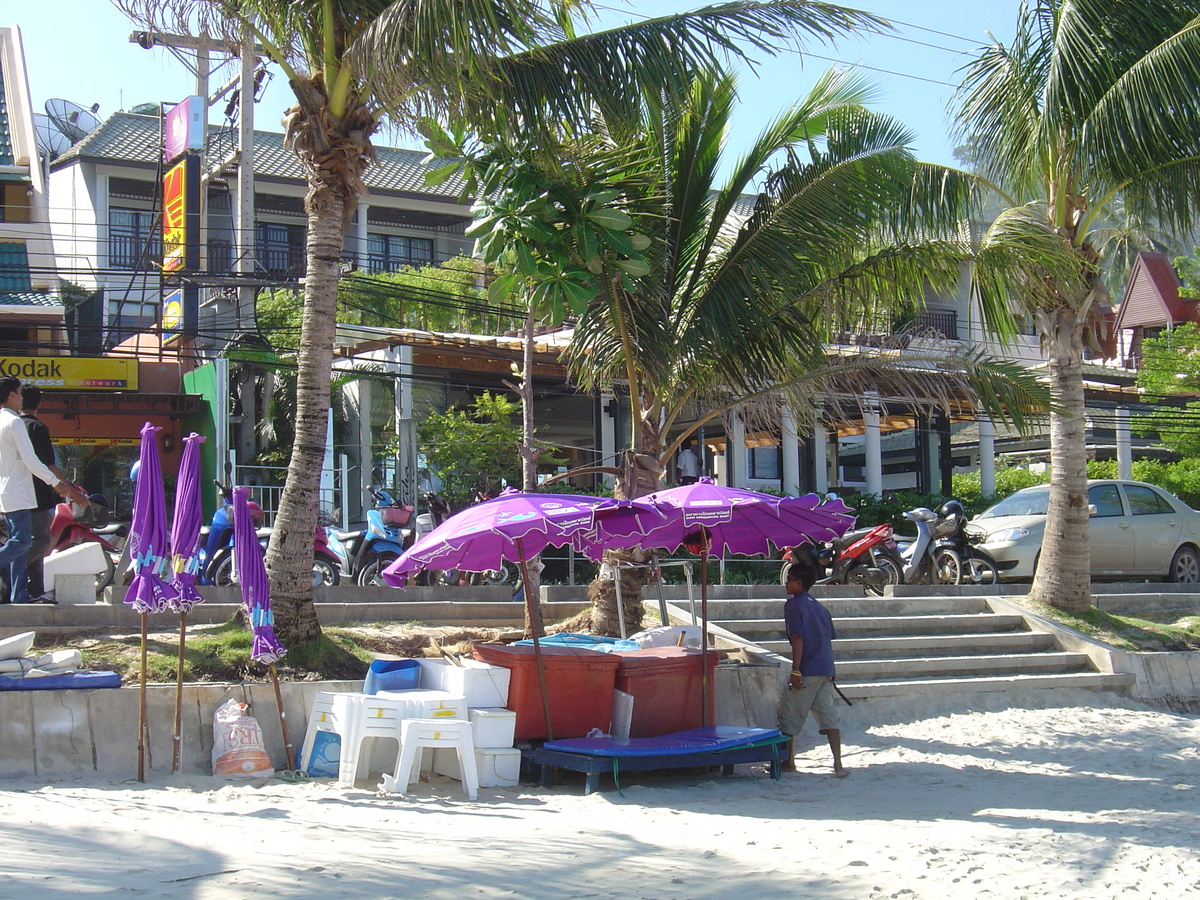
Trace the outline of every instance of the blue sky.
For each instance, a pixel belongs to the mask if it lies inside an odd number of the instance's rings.
[[[852,38],[835,47],[812,44],[806,57],[791,52],[761,61],[756,77],[744,72],[740,81],[742,105],[734,126],[745,131],[746,143],[776,113],[805,92],[821,72],[835,63],[862,65],[879,87],[878,109],[894,115],[917,133],[915,148],[922,159],[952,164],[953,143],[948,134],[944,111],[959,77],[956,71],[967,61],[972,50],[987,41],[987,31],[1006,41],[1013,32],[1018,0],[861,0],[845,3],[895,22],[896,35]],[[99,102],[101,118],[143,102],[176,101],[194,91],[194,79],[172,55],[158,47],[148,52],[127,40],[134,26],[105,0],[58,0],[9,8],[4,24],[18,24],[22,28],[35,110],[40,111],[46,99],[61,97],[89,107]],[[703,5],[674,0],[605,3],[604,24],[669,13]],[[276,76],[257,110],[257,128],[280,130],[279,119],[291,96],[283,77]],[[227,70],[214,79],[214,85],[224,81]]]

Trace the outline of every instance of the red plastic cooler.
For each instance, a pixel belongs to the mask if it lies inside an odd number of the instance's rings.
[[[670,647],[662,647],[620,653],[615,688],[634,696],[630,737],[652,737],[702,726],[701,703],[702,694],[701,677],[702,651]],[[714,672],[719,655],[711,651],[708,655],[708,725],[715,725],[715,707]]]
[[[613,691],[620,658],[614,655],[580,648],[545,645],[541,648],[554,739],[584,737],[594,727],[608,733],[611,724]],[[508,708],[516,712],[515,740],[545,740],[548,736],[533,647],[528,645],[475,644],[473,648],[473,657],[489,664],[511,669]]]

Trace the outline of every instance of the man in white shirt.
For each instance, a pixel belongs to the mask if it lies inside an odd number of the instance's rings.
[[[677,453],[677,462],[678,484],[682,486],[696,483],[699,475],[699,461],[697,455],[692,448],[692,442],[688,441]]]
[[[20,378],[6,377],[0,379],[0,510],[5,520],[7,536],[0,548],[0,569],[8,567],[12,603],[29,603],[26,572],[26,558],[32,543],[32,511],[37,505],[33,482],[35,476],[52,486],[60,495],[86,506],[89,500],[82,491],[57,477],[37,456],[30,440],[26,425],[20,416],[22,398]],[[0,602],[11,602],[9,597],[0,597]]]

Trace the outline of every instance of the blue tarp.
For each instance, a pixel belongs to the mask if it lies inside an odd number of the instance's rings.
[[[730,726],[709,726],[652,737],[634,738],[603,737],[566,739],[544,743],[542,749],[593,756],[632,758],[637,757],[670,756],[692,753],[706,753],[754,744],[759,741],[780,737],[781,733],[778,729],[770,729]]]
[[[85,671],[81,672],[35,677],[17,677],[0,675],[0,691],[17,691],[114,688],[121,686],[120,675],[111,671]]]
[[[563,646],[585,649],[608,653],[616,653],[643,649],[636,641],[588,634],[572,633],[564,632],[539,638],[540,645]],[[514,642],[519,645],[532,646],[533,640],[523,640]]]

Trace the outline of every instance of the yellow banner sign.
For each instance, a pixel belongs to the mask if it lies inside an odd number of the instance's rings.
[[[90,446],[113,447],[129,447],[140,446],[140,438],[103,438],[93,437],[91,438],[52,438],[52,443],[61,446]]]
[[[19,377],[24,383],[35,385],[46,390],[104,391],[135,391],[138,386],[138,363],[135,359],[0,356],[0,376]]]

